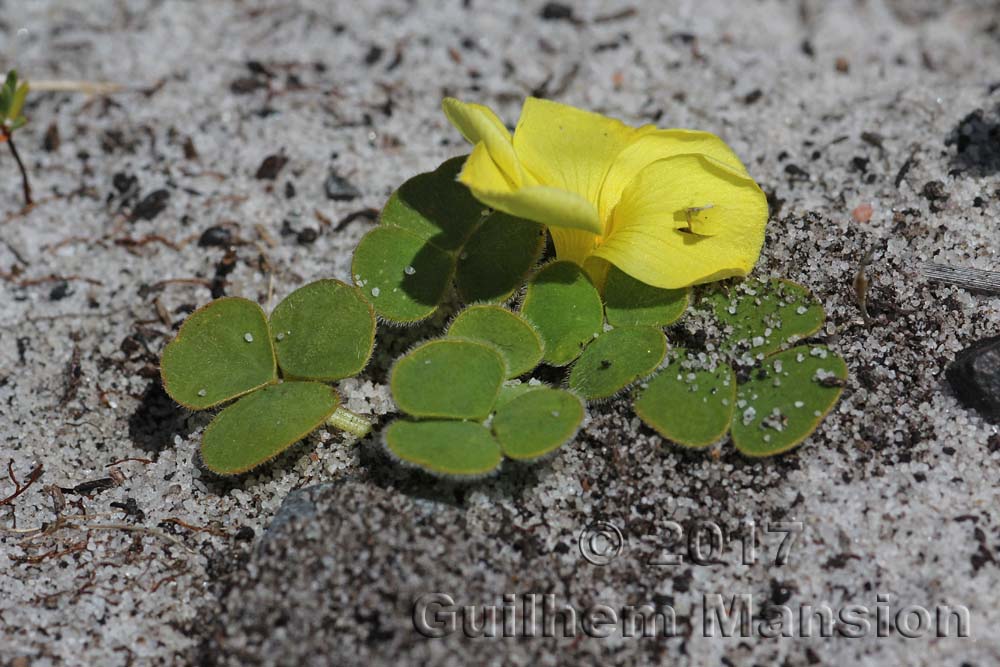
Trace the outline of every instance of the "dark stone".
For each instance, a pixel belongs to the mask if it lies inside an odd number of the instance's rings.
[[[230,245],[232,234],[229,228],[220,226],[213,226],[206,229],[199,238],[198,243],[198,247],[220,247]]]
[[[372,45],[367,52],[364,58],[365,65],[374,65],[382,56],[384,51],[379,45]]]
[[[123,172],[119,172],[113,175],[113,186],[118,192],[123,194],[128,192],[138,185],[138,179],[133,175],[127,174]]]
[[[304,228],[298,232],[296,239],[299,244],[308,245],[314,243],[319,236],[318,231],[314,228]]]
[[[1000,171],[1000,107],[989,115],[981,109],[971,112],[960,121],[945,140],[945,146],[956,146],[956,163],[960,168],[974,170],[986,175]]]
[[[350,201],[360,196],[360,191],[348,181],[339,175],[335,170],[331,169],[326,178],[324,183],[324,187],[326,194],[331,200],[338,201]]]
[[[749,93],[744,96],[743,101],[745,105],[751,105],[755,103],[760,100],[763,96],[763,91],[759,89],[755,89]]]
[[[255,178],[259,180],[275,180],[280,172],[289,161],[288,157],[282,154],[274,154],[268,156],[263,160],[255,174]]]
[[[133,210],[130,217],[132,221],[142,220],[151,221],[165,209],[171,193],[164,189],[159,189],[149,194],[140,201]]]
[[[70,295],[69,283],[64,280],[58,282],[50,291],[49,297],[50,301],[58,301],[63,299]]]
[[[574,21],[573,7],[557,2],[548,2],[543,7],[540,14],[541,18],[545,20],[561,20]]]
[[[234,534],[234,539],[238,541],[252,541],[255,536],[255,532],[253,528],[249,526],[243,526]]]
[[[979,341],[959,353],[955,360],[947,370],[946,376],[959,400],[967,407],[977,410],[988,420],[994,423],[1000,423],[1000,335]]]

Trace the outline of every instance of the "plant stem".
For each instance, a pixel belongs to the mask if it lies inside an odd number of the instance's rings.
[[[23,194],[25,202],[25,207],[31,207],[33,204],[30,185],[26,169],[22,161],[14,143],[13,138],[10,132],[5,130],[4,135],[7,143],[21,172],[23,190]]]
[[[333,414],[328,418],[327,423],[334,427],[347,432],[359,438],[365,437],[371,430],[371,423],[363,417],[346,409],[340,405]]]

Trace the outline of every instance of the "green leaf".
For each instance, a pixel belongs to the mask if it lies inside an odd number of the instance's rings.
[[[546,455],[572,439],[575,435],[584,416],[584,406],[579,398],[568,391],[544,387],[539,387],[530,390],[508,402],[497,410],[492,422],[492,429],[505,455],[513,459],[530,460]]]
[[[508,378],[519,376],[535,368],[542,359],[542,348],[540,336],[531,325],[520,316],[499,306],[482,305],[468,307],[458,315],[449,327],[448,334],[451,337],[468,339],[493,346],[502,356],[506,364]]]
[[[431,315],[445,297],[453,274],[455,261],[452,255],[401,228],[388,226],[378,226],[363,237],[354,252],[352,270],[354,281],[379,315],[390,321],[404,323],[419,321]]]
[[[689,302],[690,289],[663,289],[654,287],[641,282],[611,265],[609,270],[604,289],[605,311],[608,323],[617,326],[666,326],[678,320],[683,314]]]
[[[24,116],[21,116],[11,122],[10,126],[10,130],[13,131],[18,129],[26,124],[27,120]]]
[[[277,381],[276,362],[266,318],[259,305],[243,298],[228,297],[213,301],[192,313],[180,328],[177,335],[165,348],[161,360],[161,372],[164,388],[173,399],[186,407],[198,410],[212,407],[263,386]]]
[[[603,321],[603,306],[599,294],[583,270],[573,262],[557,261],[549,264],[538,271],[530,282],[520,313],[537,328],[542,338],[544,350],[544,360],[554,366],[564,366],[579,356],[583,348],[601,332]]]
[[[28,83],[22,83],[16,90],[12,98],[12,101],[7,113],[8,118],[16,120],[23,118],[20,114],[23,108],[29,88]]]
[[[380,219],[382,225],[399,227],[443,250],[454,251],[461,247],[480,220],[487,207],[476,200],[465,186],[456,180],[465,160],[464,156],[447,160],[434,171],[420,174],[410,179],[391,195],[382,212]]]
[[[398,360],[392,372],[390,384],[394,400],[401,410],[413,416],[423,417],[469,419],[485,419],[493,409],[507,370],[501,356],[493,347],[471,341],[451,339],[429,341],[417,347]]]
[[[331,381],[355,375],[365,367],[373,351],[375,330],[375,317],[371,306],[362,296],[360,290],[336,280],[328,279],[313,282],[294,291],[277,306],[271,315],[270,323],[279,365],[285,377],[326,381]]]
[[[532,383],[517,380],[504,383],[494,407],[495,410],[499,410],[508,403],[526,393],[546,386],[539,382]]]
[[[461,478],[472,478],[481,477],[497,469],[501,461],[500,447],[487,428],[478,423],[458,421],[420,421],[396,420],[385,430],[385,445],[389,452],[399,459],[435,474]]]
[[[706,447],[722,439],[729,429],[736,400],[736,378],[730,366],[722,361],[714,368],[707,362],[700,362],[681,349],[674,354],[669,365],[645,385],[634,404],[634,410],[641,419],[665,438],[686,447]]]
[[[539,260],[544,246],[544,227],[537,223],[513,217],[500,212],[494,212],[483,220],[482,224],[474,231],[462,249],[456,272],[456,283],[459,294],[466,303],[485,302],[500,303],[509,300],[523,284],[527,275]]]
[[[336,391],[327,385],[311,382],[285,382],[280,384],[270,385],[243,398],[220,412],[204,431],[201,448],[202,459],[207,468],[218,474],[236,474],[244,472],[269,460],[322,425],[337,408],[340,401]]]
[[[667,342],[662,330],[656,327],[619,327],[603,333],[588,346],[573,366],[568,379],[569,387],[588,400],[597,400],[611,397],[641,378],[651,374],[663,360],[667,350]]]
[[[732,439],[738,450],[749,456],[768,456],[786,451],[801,443],[815,430],[840,397],[847,378],[847,365],[841,357],[824,346],[802,345],[767,358],[759,368],[752,371],[750,380],[739,387],[735,413],[732,420]]]
[[[746,280],[733,285],[728,294],[721,287],[706,297],[712,306],[716,317],[723,326],[732,326],[732,332],[723,348],[733,353],[745,353],[758,360],[790,343],[815,333],[822,325],[825,315],[822,306],[808,290],[798,284],[782,279]]]

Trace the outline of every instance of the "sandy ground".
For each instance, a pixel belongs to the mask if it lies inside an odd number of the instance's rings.
[[[1000,299],[924,282],[915,269],[922,260],[997,269],[1000,181],[1000,3],[885,0],[774,2],[582,2],[567,19],[535,2],[128,2],[78,3],[7,2],[0,14],[0,65],[18,67],[27,78],[116,82],[127,89],[103,98],[78,92],[33,94],[18,143],[30,166],[38,206],[20,214],[20,181],[5,150],[0,158],[0,464],[12,474],[0,484],[0,521],[0,661],[13,665],[352,664],[912,664],[992,665],[1000,661],[998,586],[1000,431],[958,404],[942,375],[956,351],[1000,330]],[[829,321],[817,339],[836,346],[849,362],[852,377],[840,405],[810,442],[788,456],[750,462],[724,446],[717,456],[679,451],[638,422],[624,399],[596,407],[578,439],[543,467],[506,469],[497,479],[463,488],[398,469],[376,443],[319,432],[256,474],[222,481],[199,469],[194,455],[207,417],[176,409],[156,385],[158,353],[188,312],[223,291],[273,304],[300,284],[321,277],[347,278],[351,250],[395,185],[465,149],[438,109],[446,93],[489,104],[512,124],[524,95],[543,95],[640,123],[711,130],[728,140],[772,199],[772,218],[758,274],[792,278],[812,288],[828,308]],[[426,638],[413,627],[414,603],[437,591],[459,606],[504,605],[504,596],[550,595],[581,613],[649,604],[676,614],[670,637],[482,638]],[[865,606],[874,626],[864,637],[761,638],[779,608]],[[412,331],[383,330],[371,369],[341,386],[351,408],[384,423],[393,410],[384,382],[392,355],[435,330],[433,324]],[[938,637],[932,628],[909,640],[895,625],[880,637],[873,621],[879,604],[893,617],[906,606],[968,608],[970,637]],[[705,602],[741,594],[754,596],[753,637],[706,637]],[[677,529],[687,537],[713,522],[731,534],[712,563],[662,564]],[[615,525],[626,541],[620,554],[602,567],[582,558],[578,537],[598,520]],[[858,263],[871,250],[870,325],[861,318],[851,285]],[[329,199],[323,184],[332,170],[357,188],[357,197]],[[781,521],[799,527],[786,562],[777,562]],[[758,537],[756,554],[746,559],[735,535],[752,520]],[[266,156],[289,158],[273,181],[256,177]],[[206,229],[228,229],[231,248],[198,244]],[[863,203],[874,208],[869,222],[855,222],[850,212]],[[697,327],[689,321],[670,333],[680,339]]]

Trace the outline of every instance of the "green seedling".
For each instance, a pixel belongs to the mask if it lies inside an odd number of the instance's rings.
[[[507,370],[507,378],[517,377],[532,370],[540,363],[543,353],[541,338],[535,328],[519,315],[499,306],[487,305],[479,305],[467,308],[458,315],[449,327],[448,336],[476,341],[491,345],[499,351],[505,362]]]
[[[453,282],[464,301],[502,303],[511,298],[540,257],[544,239],[542,226],[489,210],[473,198],[468,189],[455,180],[465,159],[460,157],[448,160],[433,172],[421,174],[407,181],[392,195],[383,209],[378,226],[366,235],[355,250],[352,266],[354,282],[370,300],[379,316],[392,323],[407,324],[422,320],[433,314],[448,296]]]
[[[678,352],[670,365],[639,392],[634,407],[639,417],[663,436],[685,447],[704,447],[719,441],[729,432],[737,449],[747,456],[767,456],[782,453],[800,444],[815,430],[840,397],[848,372],[844,359],[826,347],[803,345],[778,353],[780,348],[818,331],[825,316],[821,305],[804,287],[782,280],[742,282],[729,292],[715,291],[705,299],[728,335],[719,347],[722,356]],[[735,382],[734,365],[742,368],[748,380],[739,385]]]
[[[325,423],[363,438],[370,428],[366,420],[342,408],[336,391],[325,383],[356,375],[367,364],[374,346],[375,314],[358,289],[335,280],[321,280],[299,288],[282,301],[267,320],[260,306],[246,299],[230,297],[215,300],[191,314],[164,350],[160,364],[164,388],[175,401],[193,410],[204,410],[238,399],[219,413],[204,431],[201,448],[202,458],[207,468],[219,474],[238,474],[265,463]]]
[[[598,292],[583,269],[570,261],[555,261],[541,268],[530,280],[520,311],[523,317],[533,324],[540,333],[544,347],[544,361],[553,366],[565,366],[581,355],[585,346],[602,333],[604,307]]]
[[[26,207],[30,207],[33,203],[28,175],[13,139],[14,132],[27,123],[27,119],[22,113],[30,85],[25,81],[19,83],[16,71],[11,69],[7,75],[4,83],[0,90],[0,142],[6,142],[21,174],[24,203]]]
[[[613,329],[601,334],[588,345],[572,367],[568,379],[569,387],[588,401],[603,400],[614,396],[638,380],[651,374],[662,363],[667,351],[667,342],[662,329],[650,326],[627,326]]]

